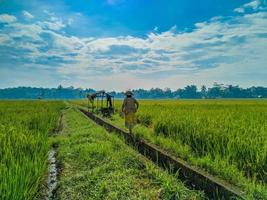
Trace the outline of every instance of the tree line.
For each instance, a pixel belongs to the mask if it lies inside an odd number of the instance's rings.
[[[205,99],[228,98],[267,98],[267,88],[259,86],[254,86],[247,88],[242,88],[237,85],[226,85],[222,84],[214,83],[212,87],[208,88],[204,85],[199,88],[195,85],[189,85],[181,89],[173,90],[169,88],[162,89],[158,88],[153,88],[149,90],[141,89],[137,89],[133,90],[135,98],[146,99]],[[0,89],[0,99],[76,99],[85,98],[86,94],[96,92],[96,90],[91,88],[86,89],[70,87],[64,87],[60,85],[56,88],[47,88],[25,87],[21,87]],[[117,98],[124,98],[124,92],[119,92],[111,91],[110,94]]]

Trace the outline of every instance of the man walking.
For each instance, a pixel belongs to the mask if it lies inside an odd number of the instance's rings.
[[[133,97],[133,93],[130,91],[126,91],[125,96],[126,94],[126,97],[123,102],[122,107],[122,112],[124,113],[125,119],[125,125],[129,130],[130,133],[132,133],[132,129],[136,123],[135,113],[136,113],[139,107],[139,105],[138,101],[134,98]]]

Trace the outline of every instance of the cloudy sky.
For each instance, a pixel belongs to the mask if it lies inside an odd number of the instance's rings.
[[[190,84],[211,86],[214,82],[238,85],[245,87],[255,85],[267,86],[267,0],[168,0],[60,0],[26,0],[0,0],[0,88],[20,86],[55,87],[59,85],[112,90],[121,90],[137,88],[168,87],[175,89]]]

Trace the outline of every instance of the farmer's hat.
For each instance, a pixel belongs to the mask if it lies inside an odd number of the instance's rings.
[[[128,89],[125,93],[126,96],[132,96],[134,94],[129,90]]]

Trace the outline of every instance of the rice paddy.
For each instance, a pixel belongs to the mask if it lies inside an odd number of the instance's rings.
[[[59,101],[0,101],[0,108],[0,199],[9,200],[22,200],[43,199],[46,195],[42,190],[46,185],[48,178],[48,155],[52,144],[58,146],[56,155],[59,168],[60,166],[59,183],[56,192],[50,199],[156,199],[190,199],[195,200],[204,198],[203,194],[199,191],[190,190],[184,186],[182,182],[177,181],[176,177],[170,175],[166,172],[161,170],[156,166],[137,153],[125,144],[122,139],[108,134],[105,130],[92,123],[78,111],[71,107],[66,107],[66,103]],[[55,135],[53,134],[58,119],[63,112],[63,130],[59,133]]]
[[[57,198],[64,199],[203,199],[202,193],[188,189],[173,176],[161,170],[125,145],[121,138],[107,134],[106,131],[91,122],[87,119],[72,106],[61,101],[0,101],[0,199],[38,199],[40,186],[44,183],[47,173],[48,162],[47,161],[48,153],[52,143],[58,145],[58,157],[62,170]],[[205,170],[241,188],[245,192],[247,199],[267,199],[267,178],[267,100],[141,100],[137,115],[138,123],[134,129],[133,134],[155,144],[175,156],[181,157],[188,162]],[[124,122],[121,110],[121,101],[115,101],[116,112],[109,120],[114,124],[124,128]],[[58,135],[52,137],[48,135],[54,130],[58,117],[63,112],[63,131]],[[87,102],[83,100],[71,101],[71,105],[87,106]]]
[[[189,146],[193,153],[198,156],[209,156],[214,159],[218,157],[227,161],[228,163],[236,165],[240,170],[244,172],[246,176],[266,183],[267,155],[267,101],[197,101],[183,102],[175,101],[173,102],[143,102],[138,117],[140,123],[146,126],[153,126],[155,134],[170,138],[183,144]]]
[[[173,154],[186,160],[192,164],[200,167],[244,189],[251,198],[266,199],[267,197],[266,177],[267,167],[267,100],[140,100],[140,110],[137,112],[138,124],[133,131],[134,134],[147,140],[157,145]],[[111,122],[122,127],[124,127],[121,110],[121,101],[116,101],[117,115],[112,117]],[[85,105],[85,102],[75,102],[81,105]]]
[[[7,200],[34,199],[37,195],[38,190],[46,174],[47,168],[47,155],[49,148],[48,134],[52,131],[55,126],[60,111],[63,107],[63,103],[56,101],[0,101],[0,199]]]

